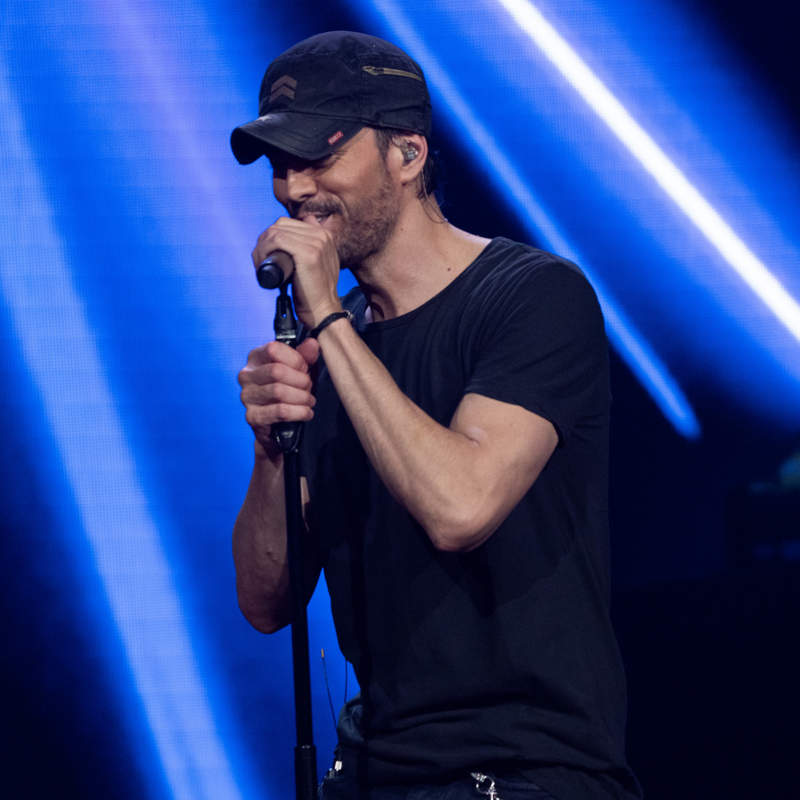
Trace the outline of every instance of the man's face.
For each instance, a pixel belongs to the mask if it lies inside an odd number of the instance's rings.
[[[319,161],[310,162],[282,153],[273,153],[270,157],[273,169],[273,187],[275,196],[293,218],[324,226],[332,234],[342,266],[356,267],[369,257],[382,250],[394,230],[399,208],[399,188],[394,182],[378,149],[373,129],[365,128],[330,156]]]

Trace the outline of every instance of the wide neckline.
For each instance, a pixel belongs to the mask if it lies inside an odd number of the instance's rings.
[[[431,306],[439,303],[449,293],[455,290],[457,286],[467,278],[479,261],[504,240],[502,236],[491,239],[472,261],[449,283],[425,302],[413,309],[399,316],[389,319],[370,322],[366,321],[365,317],[367,305],[366,298],[361,290],[357,287],[359,294],[357,305],[353,310],[358,320],[358,330],[363,334],[369,334],[408,324],[417,316],[428,310]]]

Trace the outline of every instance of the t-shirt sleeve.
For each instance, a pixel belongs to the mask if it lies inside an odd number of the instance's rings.
[[[495,277],[495,284],[480,301],[478,330],[472,338],[472,368],[466,391],[518,405],[549,420],[556,429],[560,444],[564,444],[580,422],[588,424],[607,412],[609,401],[607,344],[600,307],[591,285],[578,269],[567,262],[554,258],[543,263],[539,261],[506,273],[505,269]]]

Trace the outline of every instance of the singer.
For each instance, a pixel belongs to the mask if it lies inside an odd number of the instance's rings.
[[[296,349],[274,341],[253,350],[239,376],[247,420],[255,435],[255,467],[233,534],[239,604],[246,618],[260,631],[272,632],[289,623],[282,461],[270,438],[270,425],[288,420],[307,422],[301,451],[309,595],[324,568],[340,647],[354,667],[362,691],[341,710],[334,764],[321,786],[323,800],[408,798],[582,800],[640,797],[638,785],[625,760],[624,738],[626,708],[624,676],[608,610],[607,452],[609,397],[606,339],[600,310],[592,288],[574,263],[506,238],[483,239],[450,225],[434,196],[430,100],[422,69],[403,50],[372,36],[342,31],[319,34],[292,47],[271,63],[261,84],[259,117],[232,131],[231,146],[241,164],[266,156],[272,164],[274,194],[287,211],[260,235],[252,255],[256,266],[276,250],[290,254],[295,308],[308,334]],[[335,291],[340,268],[351,269],[359,286],[341,300]]]

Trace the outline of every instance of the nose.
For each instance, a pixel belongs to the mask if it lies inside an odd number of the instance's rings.
[[[295,169],[288,167],[283,179],[285,196],[285,202],[292,204],[298,204],[303,202],[313,196],[317,191],[317,185],[312,168],[308,167],[300,169]]]

